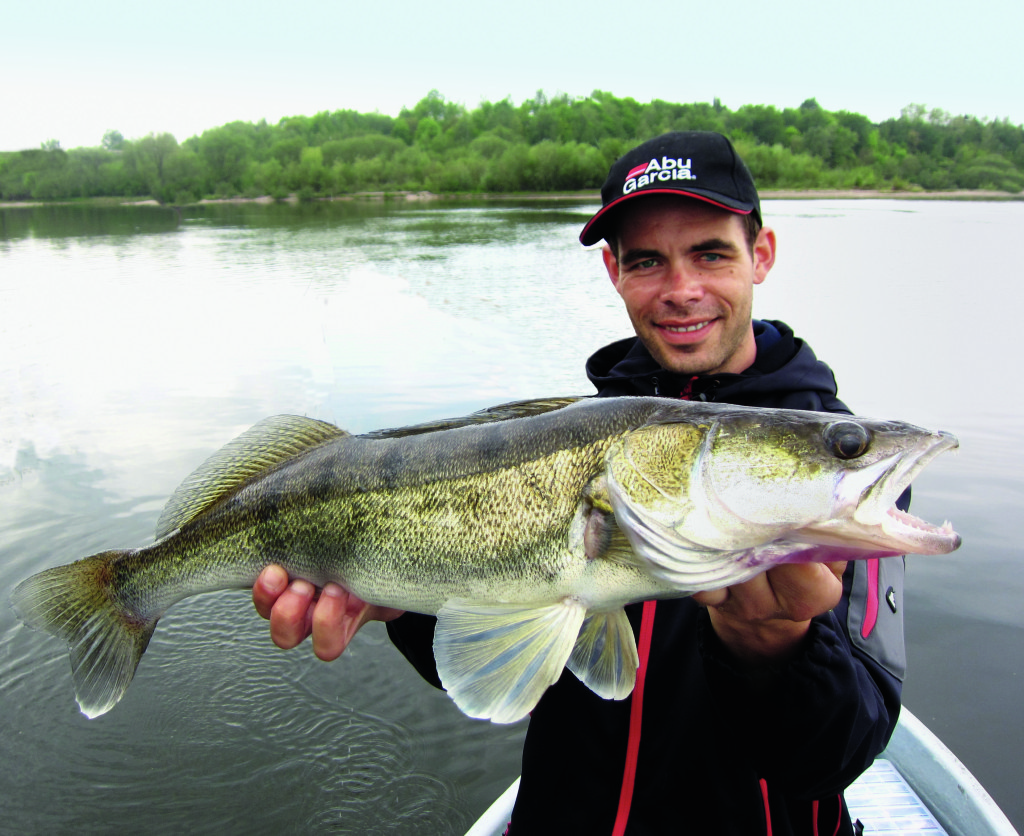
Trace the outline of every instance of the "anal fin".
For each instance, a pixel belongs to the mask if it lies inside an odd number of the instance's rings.
[[[620,608],[612,612],[592,613],[585,619],[567,665],[572,672],[593,691],[603,698],[621,700],[628,696],[633,690],[639,660],[633,631],[624,610]]]

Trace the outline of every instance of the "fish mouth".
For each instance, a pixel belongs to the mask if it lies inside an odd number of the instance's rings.
[[[845,473],[836,489],[839,507],[849,509],[850,513],[820,524],[813,524],[801,530],[801,539],[810,542],[868,551],[877,556],[911,553],[929,555],[950,553],[961,546],[962,539],[948,521],[935,525],[896,507],[895,503],[917,475],[939,454],[959,447],[958,439],[949,432],[940,431],[926,435],[919,443],[917,449],[895,454],[862,469]]]

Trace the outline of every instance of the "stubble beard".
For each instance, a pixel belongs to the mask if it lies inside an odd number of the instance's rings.
[[[738,356],[751,325],[750,312],[740,318],[745,324],[740,328],[731,328],[737,315],[735,311],[732,318],[719,317],[718,313],[710,315],[698,314],[717,321],[716,326],[722,330],[713,346],[705,342],[687,346],[673,346],[662,342],[654,325],[646,324],[642,329],[634,319],[634,330],[655,361],[665,370],[679,374],[699,375],[720,372]],[[694,313],[690,312],[684,315],[692,317]]]

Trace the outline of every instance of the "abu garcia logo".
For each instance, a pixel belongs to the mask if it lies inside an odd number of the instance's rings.
[[[629,194],[637,189],[661,182],[683,179],[687,180],[696,179],[695,175],[691,173],[691,159],[672,158],[662,157],[660,163],[657,159],[653,159],[648,163],[638,165],[627,174],[623,189],[623,194]]]

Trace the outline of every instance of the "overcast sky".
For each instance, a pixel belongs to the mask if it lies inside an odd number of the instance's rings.
[[[469,108],[510,96],[516,105],[540,90],[583,97],[598,89],[646,102],[656,98],[677,102],[720,100],[731,109],[750,103],[792,107],[813,96],[825,109],[859,111],[875,121],[897,116],[907,103],[1024,124],[1023,4],[1016,0],[977,0],[968,4],[894,0],[835,3],[798,0],[707,2],[570,2],[527,0],[512,4],[465,1],[335,0],[146,3],[109,0],[100,3],[54,2],[5,4],[0,62],[0,150],[32,149],[53,138],[65,148],[99,145],[105,131],[114,128],[130,139],[165,130],[181,140],[234,120],[275,122],[285,116],[346,109],[395,115],[434,89]]]

